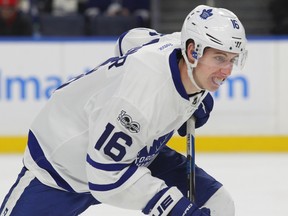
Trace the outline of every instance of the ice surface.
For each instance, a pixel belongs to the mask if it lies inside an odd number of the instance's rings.
[[[225,185],[232,195],[235,201],[237,216],[279,216],[288,215],[287,200],[288,202],[288,153],[284,154],[274,154],[270,153],[266,154],[243,153],[235,154],[227,153],[223,154],[217,153],[202,153],[196,155],[196,164],[201,167]],[[22,166],[22,155],[0,155],[0,168],[1,172],[0,183],[0,198],[1,202],[15,180]],[[140,216],[142,212],[121,209],[105,205],[91,206],[86,212],[80,216],[97,216],[101,215],[114,216]]]

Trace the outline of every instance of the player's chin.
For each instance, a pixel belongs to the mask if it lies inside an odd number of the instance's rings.
[[[211,79],[209,83],[207,85],[205,89],[211,92],[213,92],[217,91],[220,87],[221,86],[221,82],[218,81],[220,80],[215,79]]]
[[[212,88],[206,89],[207,91],[212,92],[216,92],[219,88],[220,87],[216,88]]]
[[[214,92],[218,90],[220,86],[220,85],[216,83],[212,83],[209,85],[207,85],[205,89],[209,91],[210,92]]]

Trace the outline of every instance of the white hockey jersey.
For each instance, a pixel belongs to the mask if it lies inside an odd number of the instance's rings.
[[[189,99],[180,78],[178,63],[180,52],[180,37],[178,33],[167,35],[160,35],[153,30],[145,29],[135,29],[120,37],[117,43],[116,53],[120,56],[110,58],[92,71],[82,75],[59,87],[54,93],[32,123],[29,134],[27,146],[24,157],[24,164],[42,183],[58,189],[81,193],[90,193],[100,202],[128,209],[143,209],[149,200],[158,192],[167,186],[162,180],[151,176],[148,166],[177,129],[191,116],[206,95],[206,92],[202,92]]]

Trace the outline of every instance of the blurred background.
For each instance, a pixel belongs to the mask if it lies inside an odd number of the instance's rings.
[[[183,20],[189,12],[199,4],[203,4],[230,9],[239,17],[245,27],[248,40],[248,58],[242,71],[233,71],[232,75],[218,91],[212,94],[215,100],[215,107],[208,124],[198,130],[200,144],[197,151],[271,151],[282,152],[288,151],[288,99],[286,95],[288,78],[286,66],[288,42],[288,1],[280,0],[228,0],[182,0],[176,1],[168,0],[23,0],[0,0],[0,112],[2,123],[0,127],[0,151],[5,152],[23,151],[26,143],[26,134],[33,117],[45,103],[55,88],[72,77],[88,71],[113,54],[115,42],[118,36],[132,28],[139,27],[146,27],[153,28],[162,33],[170,33],[181,30]],[[173,148],[183,148],[177,144],[183,140],[176,136]]]
[[[288,197],[288,173],[285,168],[288,164],[288,72],[287,68],[288,50],[288,0],[282,0],[169,0],[0,0],[0,151],[1,169],[0,203],[21,167],[21,156],[25,148],[27,139],[26,135],[33,119],[57,87],[72,77],[90,70],[109,57],[113,55],[115,42],[122,33],[132,28],[139,27],[153,28],[162,33],[170,33],[181,30],[183,20],[190,11],[199,4],[203,4],[230,9],[239,17],[245,27],[248,40],[248,58],[242,71],[233,71],[232,75],[213,96],[215,101],[214,109],[208,122],[205,126],[196,130],[196,149],[199,154],[198,162],[228,186],[240,207],[240,215],[287,215],[287,210],[281,204]],[[185,152],[185,140],[176,134],[168,144],[180,152]],[[15,163],[15,170],[6,165]]]
[[[186,15],[196,6],[200,4],[207,4],[212,6],[228,8],[238,16],[245,26],[248,35],[273,35],[286,34],[288,23],[287,12],[288,3],[284,0],[256,0],[252,1],[246,0],[241,1],[233,0],[181,0],[177,2],[169,0],[90,0],[0,0],[1,16],[1,30],[0,35],[5,36],[90,36],[95,35],[116,36],[131,28],[140,26],[145,27],[150,27],[164,33],[169,33],[175,31],[179,31],[182,23]]]

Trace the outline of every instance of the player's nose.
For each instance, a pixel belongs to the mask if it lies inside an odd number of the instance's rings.
[[[231,75],[233,67],[233,64],[230,64],[226,65],[227,66],[221,68],[220,71],[221,73],[227,77]]]

